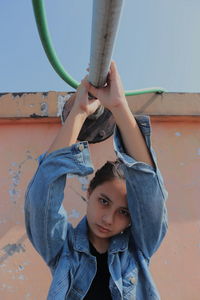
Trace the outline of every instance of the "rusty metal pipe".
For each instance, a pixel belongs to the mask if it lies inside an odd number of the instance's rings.
[[[118,27],[122,9],[123,0],[93,0],[93,5],[92,28],[91,38],[90,61],[90,66],[89,77],[88,79],[91,84],[96,87],[101,87],[105,85],[110,66],[111,59],[113,51],[118,29]]]

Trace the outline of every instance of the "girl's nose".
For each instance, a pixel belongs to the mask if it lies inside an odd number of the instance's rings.
[[[111,225],[113,222],[113,216],[114,218],[113,214],[109,213],[111,214],[106,214],[102,216],[102,220],[104,223],[105,224]]]

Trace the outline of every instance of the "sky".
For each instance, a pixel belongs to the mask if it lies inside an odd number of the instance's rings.
[[[116,61],[123,83],[125,90],[130,90],[154,87],[161,87],[170,92],[200,92],[200,0],[125,0],[114,50],[112,58]],[[50,64],[42,47],[37,30],[33,12],[31,0],[0,0],[0,93],[9,92],[34,92],[57,91],[73,91],[73,89],[59,77]],[[44,0],[49,28],[54,47],[61,62],[65,69],[75,80],[80,81],[85,75],[90,56],[91,27],[92,19],[92,0]]]

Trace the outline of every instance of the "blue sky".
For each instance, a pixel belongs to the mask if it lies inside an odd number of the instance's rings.
[[[118,34],[113,57],[117,64],[126,90],[160,86],[171,92],[200,92],[200,16],[200,0],[125,0]],[[0,92],[51,91],[69,91],[74,90],[62,80],[52,68],[43,50],[38,34],[34,18],[31,0],[0,0]],[[90,45],[92,14],[92,0],[45,0],[48,23],[54,45],[58,55],[65,69],[75,80],[80,81],[85,74],[90,55]]]

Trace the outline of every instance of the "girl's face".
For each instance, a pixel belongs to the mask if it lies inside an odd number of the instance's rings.
[[[89,227],[89,234],[90,240],[94,242],[100,239],[102,240],[107,240],[111,237],[123,231],[128,227],[131,222],[130,215],[128,211],[128,208],[126,196],[126,185],[124,180],[120,179],[114,179],[114,180],[106,182],[96,187],[88,197],[87,214],[87,219]]]

